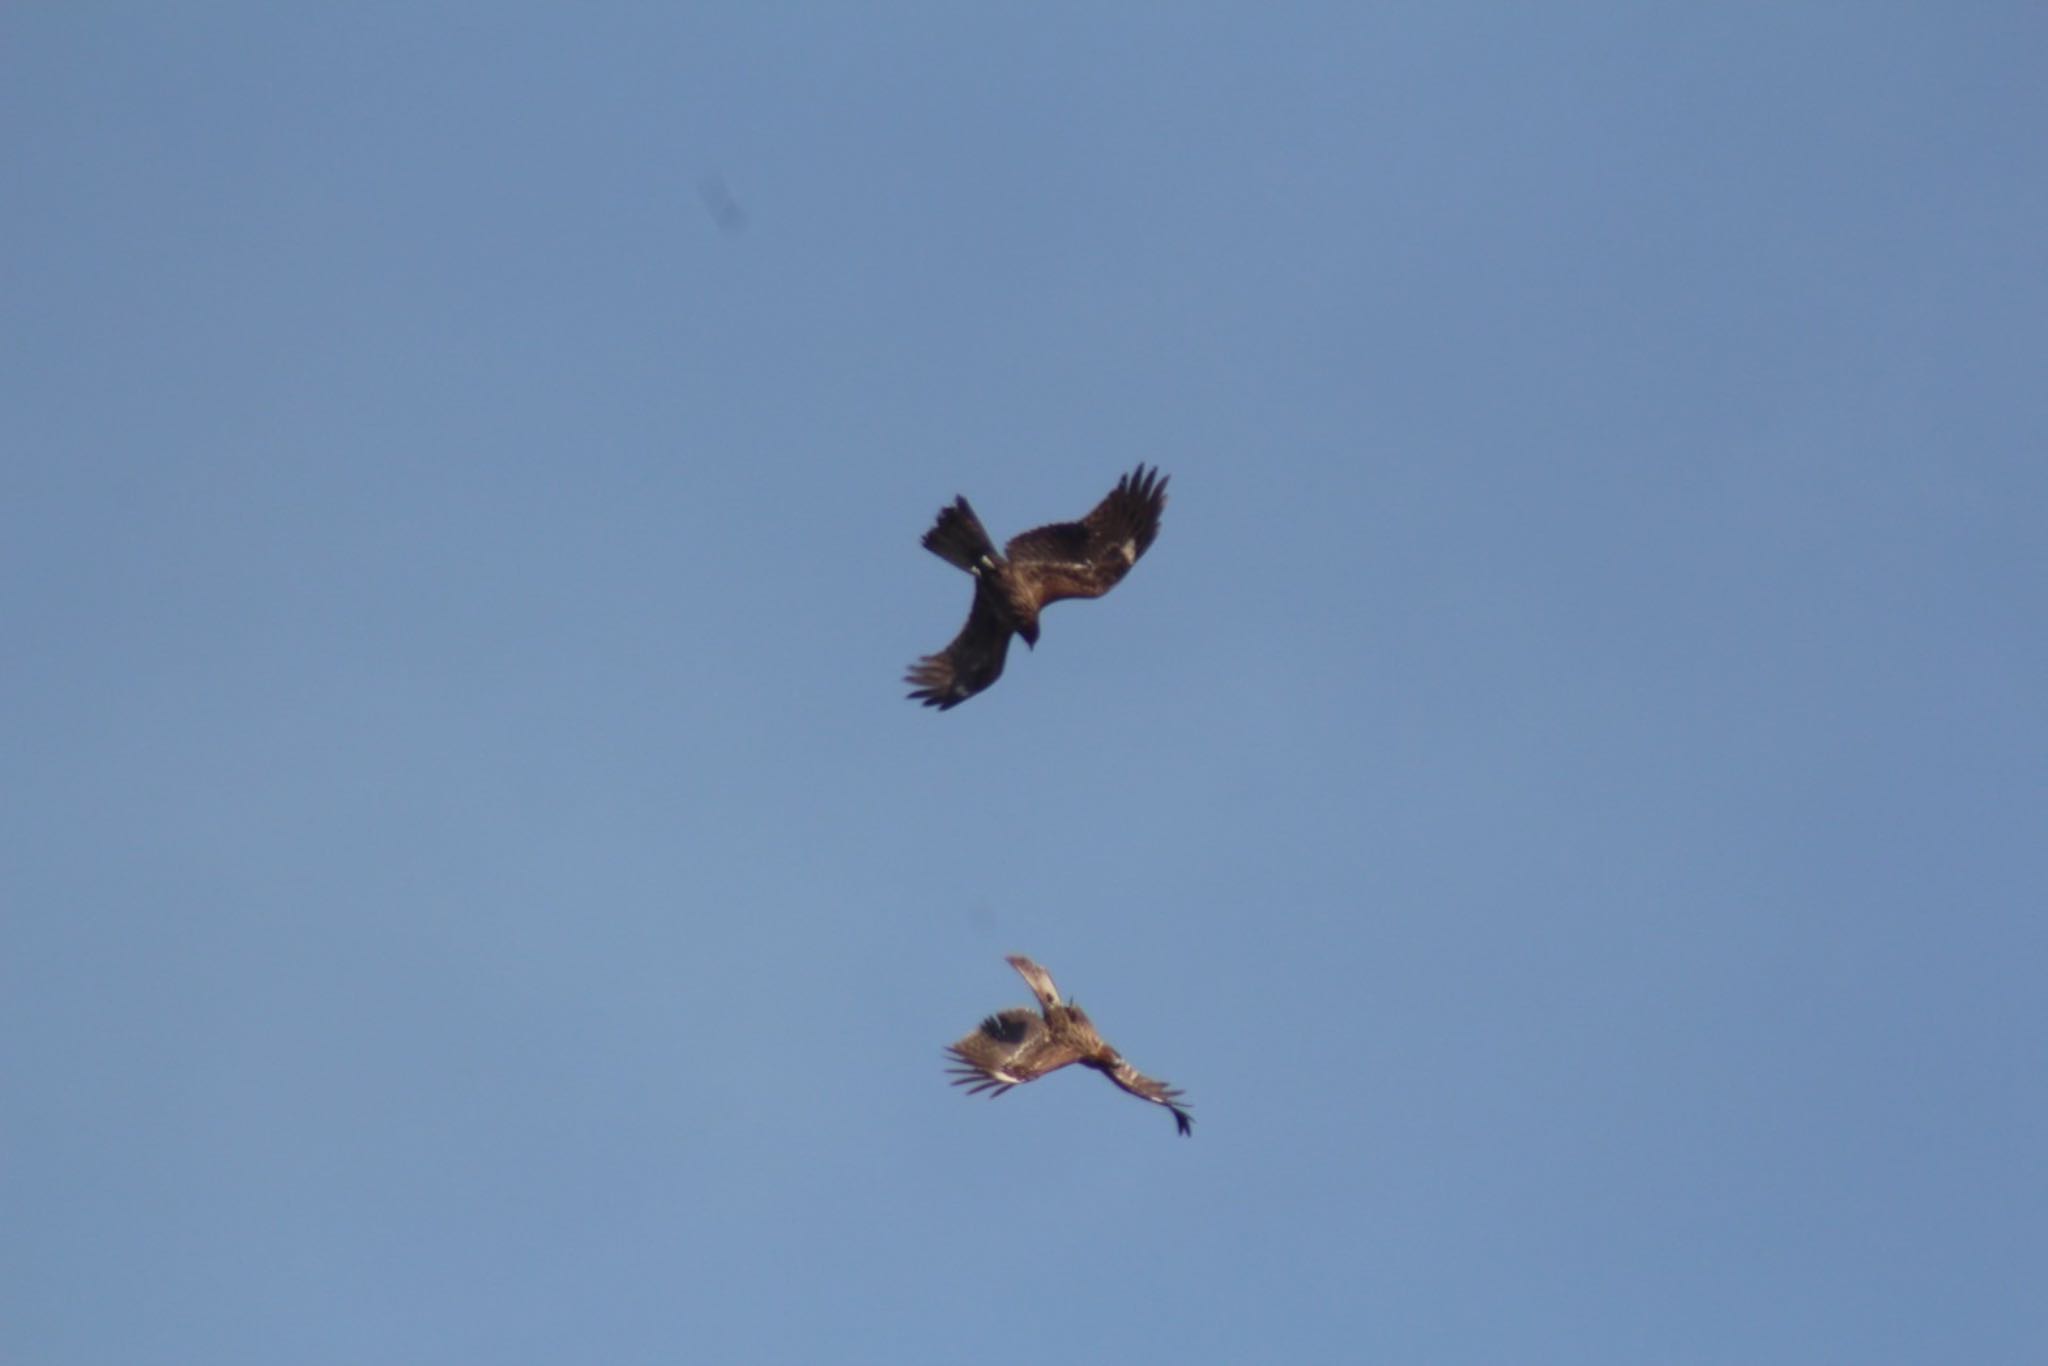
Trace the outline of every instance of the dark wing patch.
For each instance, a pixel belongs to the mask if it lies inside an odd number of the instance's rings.
[[[940,653],[923,657],[909,669],[904,681],[914,686],[908,696],[928,706],[947,710],[992,685],[1002,674],[1012,631],[979,585],[969,617],[956,638]]]
[[[1020,1006],[987,1017],[976,1030],[946,1049],[956,1062],[948,1071],[955,1077],[953,1084],[969,1086],[970,1095],[988,1091],[998,1095],[1039,1075],[1026,1065],[1031,1054],[1040,1051],[1049,1034],[1045,1023],[1038,1013]]]
[[[1027,585],[1041,606],[1062,599],[1100,597],[1117,584],[1155,540],[1166,501],[1166,477],[1142,464],[1121,478],[1115,488],[1082,521],[1046,525],[1021,534],[1008,543],[1007,554],[1020,583]]]

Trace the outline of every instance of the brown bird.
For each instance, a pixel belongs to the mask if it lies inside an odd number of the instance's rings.
[[[975,577],[975,596],[966,624],[945,651],[921,658],[904,678],[916,687],[908,697],[947,710],[992,685],[1002,673],[1011,635],[1019,635],[1032,648],[1039,637],[1039,614],[1046,605],[1063,599],[1100,597],[1117,584],[1155,540],[1165,502],[1166,478],[1140,464],[1081,521],[1045,525],[1012,538],[1001,555],[964,496],[943,509],[921,542],[928,550]]]
[[[1028,957],[1013,955],[1006,960],[1028,983],[1040,1002],[1040,1014],[1025,1007],[1011,1008],[985,1018],[980,1027],[947,1049],[957,1064],[949,1070],[955,1077],[954,1085],[967,1085],[970,1095],[987,1091],[998,1096],[1017,1086],[1076,1062],[1101,1072],[1124,1091],[1172,1110],[1180,1135],[1191,1134],[1192,1117],[1179,1100],[1182,1091],[1138,1072],[1101,1038],[1091,1020],[1076,1003],[1064,1003],[1047,971]]]

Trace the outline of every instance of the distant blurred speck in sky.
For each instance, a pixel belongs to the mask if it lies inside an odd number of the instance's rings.
[[[707,211],[720,230],[729,234],[743,231],[747,224],[747,215],[733,196],[722,176],[712,173],[701,177],[698,183],[699,194]]]

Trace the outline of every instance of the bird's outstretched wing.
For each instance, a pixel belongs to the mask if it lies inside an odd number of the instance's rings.
[[[1120,581],[1156,538],[1165,503],[1167,478],[1141,464],[1131,473],[1121,477],[1116,487],[1081,521],[1046,525],[1020,534],[1010,541],[1005,551],[1020,582],[1030,588],[1040,606],[1064,599],[1101,597]]]
[[[1027,956],[1011,955],[1005,959],[1025,980],[1039,1001],[1042,1009],[1049,1010],[1062,1004],[1060,995],[1048,971]]]
[[[931,707],[949,709],[993,684],[1003,671],[1012,631],[979,588],[967,621],[957,636],[942,652],[924,657],[911,667],[903,681],[914,685],[909,697]]]
[[[1172,1112],[1180,1135],[1191,1135],[1192,1117],[1188,1110],[1178,1099],[1182,1094],[1180,1089],[1141,1074],[1127,1062],[1119,1060],[1115,1066],[1102,1069],[1112,1082],[1125,1091],[1146,1101],[1166,1107]]]
[[[955,1078],[953,1084],[968,1086],[970,1095],[988,1091],[996,1095],[1078,1060],[1080,1053],[1070,1045],[1054,1037],[1039,1014],[1022,1006],[991,1015],[974,1031],[946,1049],[956,1064],[948,1070]]]

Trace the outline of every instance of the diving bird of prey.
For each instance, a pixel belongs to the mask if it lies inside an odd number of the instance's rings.
[[[1180,1135],[1191,1134],[1192,1117],[1179,1101],[1181,1090],[1141,1074],[1099,1036],[1093,1023],[1077,1004],[1063,1002],[1047,971],[1028,957],[1013,955],[1006,959],[1030,986],[1041,1005],[1038,1014],[1026,1007],[1009,1008],[986,1018],[976,1030],[946,1049],[956,1063],[949,1070],[958,1085],[968,1085],[970,1095],[987,1091],[996,1095],[1076,1062],[1102,1073],[1124,1091],[1172,1111]]]
[[[946,649],[914,663],[904,680],[916,686],[908,697],[947,710],[992,685],[1001,675],[1013,633],[1034,649],[1039,636],[1039,614],[1046,605],[1063,599],[1101,597],[1122,579],[1155,539],[1165,502],[1167,478],[1140,463],[1081,521],[1045,525],[1014,537],[1000,554],[964,496],[943,509],[921,542],[925,548],[975,577],[975,597],[965,626]]]

